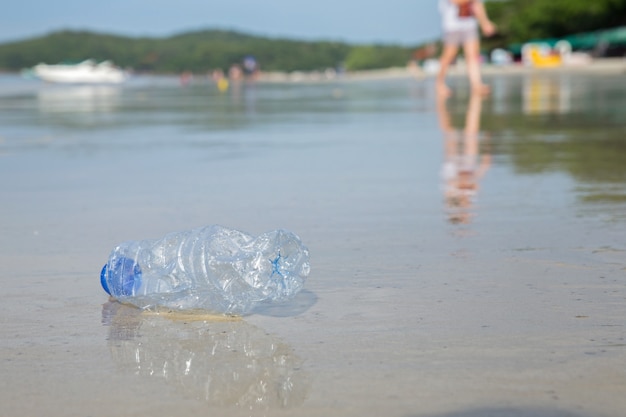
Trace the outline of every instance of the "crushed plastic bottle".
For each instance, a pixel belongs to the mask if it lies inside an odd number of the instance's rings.
[[[256,238],[240,231],[214,225],[197,229],[169,234],[159,239],[123,242],[113,250],[101,273],[101,283],[104,290],[116,300],[145,309],[164,307],[177,310],[202,309],[220,313],[241,315],[249,312],[258,304],[266,301],[281,302],[293,297],[301,290],[310,271],[309,253],[296,234],[280,229],[264,233]]]

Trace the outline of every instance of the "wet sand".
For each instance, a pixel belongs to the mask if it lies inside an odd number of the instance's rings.
[[[314,86],[272,85],[246,86],[223,95],[205,89],[147,83],[118,90],[42,88],[1,97],[0,160],[0,254],[3,312],[0,321],[0,416],[209,415],[482,417],[486,416],[619,417],[626,408],[626,244],[626,217],[623,127],[626,91],[623,79],[582,75],[530,78],[489,76],[495,93],[479,109],[480,154],[491,162],[468,206],[448,206],[440,174],[447,156],[431,80],[388,80]],[[289,304],[260,308],[242,320],[224,321],[146,314],[108,300],[99,283],[99,272],[113,246],[127,239],[145,239],[214,222],[256,234],[279,227],[295,231],[310,249],[312,272],[303,292]],[[450,82],[457,94],[444,105],[453,128],[462,129],[468,119],[467,87],[461,77]]]

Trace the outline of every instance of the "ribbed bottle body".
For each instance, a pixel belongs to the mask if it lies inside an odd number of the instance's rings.
[[[144,308],[161,306],[174,309],[191,309],[198,308],[232,314],[244,314],[263,301],[281,301],[291,297],[301,290],[310,271],[308,250],[296,235],[284,230],[276,230],[254,237],[239,231],[218,226],[209,226],[203,228],[169,234],[159,239],[124,242],[114,249],[103,271],[103,285],[115,299]]]

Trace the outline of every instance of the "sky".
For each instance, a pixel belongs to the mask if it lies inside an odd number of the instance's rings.
[[[376,43],[414,45],[439,38],[440,26],[436,0],[314,0],[310,1],[292,0],[113,0],[100,1],[80,0],[19,0],[15,1],[3,1],[0,23],[0,43],[21,40],[41,36],[51,32],[65,29],[84,30],[117,35],[160,37],[201,29],[218,29],[235,30],[256,35],[307,40],[328,40],[352,43]]]

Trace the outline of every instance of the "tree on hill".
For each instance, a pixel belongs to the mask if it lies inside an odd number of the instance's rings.
[[[208,30],[180,34],[167,38],[133,38],[87,32],[61,31],[40,38],[0,45],[0,68],[14,71],[33,66],[40,62],[55,63],[66,61],[79,61],[89,58],[97,60],[111,60],[120,66],[133,68],[138,71],[147,71],[161,73],[173,73],[185,71],[204,72],[214,69],[227,70],[233,63],[241,63],[245,56],[253,55],[265,71],[321,70],[345,65],[346,69],[355,70],[405,65],[410,59],[413,48],[381,45],[373,47],[355,46],[338,42],[309,42],[284,39],[275,39],[253,36],[231,31]]]
[[[498,40],[499,44],[521,43],[529,40],[558,37],[584,32],[610,28],[626,25],[626,0],[501,0],[499,1],[487,1],[485,5],[490,16],[497,25],[500,33]]]

